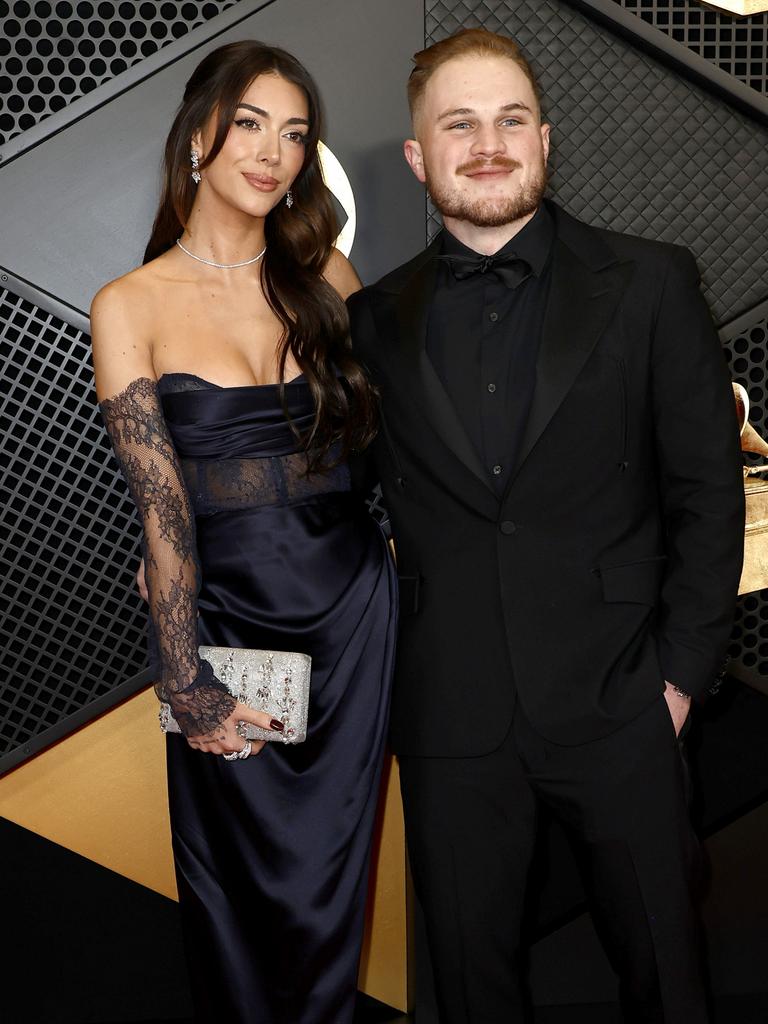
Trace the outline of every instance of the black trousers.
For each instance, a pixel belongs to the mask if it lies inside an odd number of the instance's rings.
[[[409,853],[416,890],[424,910],[441,1024],[510,1024],[524,1019],[518,972],[519,937],[527,876],[534,845],[538,801],[542,801],[565,827],[574,843],[597,932],[618,978],[624,1019],[634,1024],[703,1024],[708,1020],[692,888],[699,849],[687,813],[684,766],[665,699],[662,695],[641,715],[608,737],[577,747],[558,746],[538,737],[519,708],[503,746],[487,756],[471,758],[400,758],[400,766]]]

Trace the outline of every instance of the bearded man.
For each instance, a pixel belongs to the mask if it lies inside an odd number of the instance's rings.
[[[692,1024],[708,1020],[690,879],[696,846],[687,813],[678,737],[693,698],[703,697],[717,673],[727,642],[742,560],[743,488],[737,424],[725,361],[701,294],[695,262],[685,249],[588,227],[543,198],[549,141],[532,70],[512,40],[480,30],[466,30],[417,54],[408,89],[415,137],[405,143],[405,157],[443,215],[444,229],[424,253],[349,299],[354,347],[380,390],[382,420],[373,455],[392,522],[401,588],[401,621],[391,740],[399,758],[411,865],[425,917],[442,1024],[501,1024],[521,1019],[518,959],[520,921],[539,805],[544,803],[566,828],[578,854],[595,924],[616,972],[626,1021]]]

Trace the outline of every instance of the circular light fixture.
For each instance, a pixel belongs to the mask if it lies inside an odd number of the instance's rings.
[[[356,228],[356,206],[352,187],[347,175],[339,160],[327,146],[320,141],[318,148],[322,173],[326,185],[339,202],[347,216],[347,220],[336,241],[336,246],[345,256],[349,256],[354,240]]]

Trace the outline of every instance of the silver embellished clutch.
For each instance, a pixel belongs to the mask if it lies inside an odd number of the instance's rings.
[[[265,729],[246,723],[245,738],[252,740],[276,740],[292,744],[303,742],[306,736],[310,682],[311,657],[300,653],[223,647],[199,646],[200,657],[210,663],[216,676],[239,702],[280,720],[284,726],[283,731]],[[180,729],[167,702],[160,705],[160,726],[163,732],[179,733]]]

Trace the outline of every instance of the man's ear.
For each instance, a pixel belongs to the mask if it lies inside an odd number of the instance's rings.
[[[544,123],[540,126],[544,156],[544,163],[546,164],[549,156],[550,142],[550,137],[551,125]]]
[[[417,178],[421,183],[425,183],[426,177],[424,169],[423,155],[421,146],[419,142],[413,139],[405,140],[404,147],[404,155],[411,169]]]

